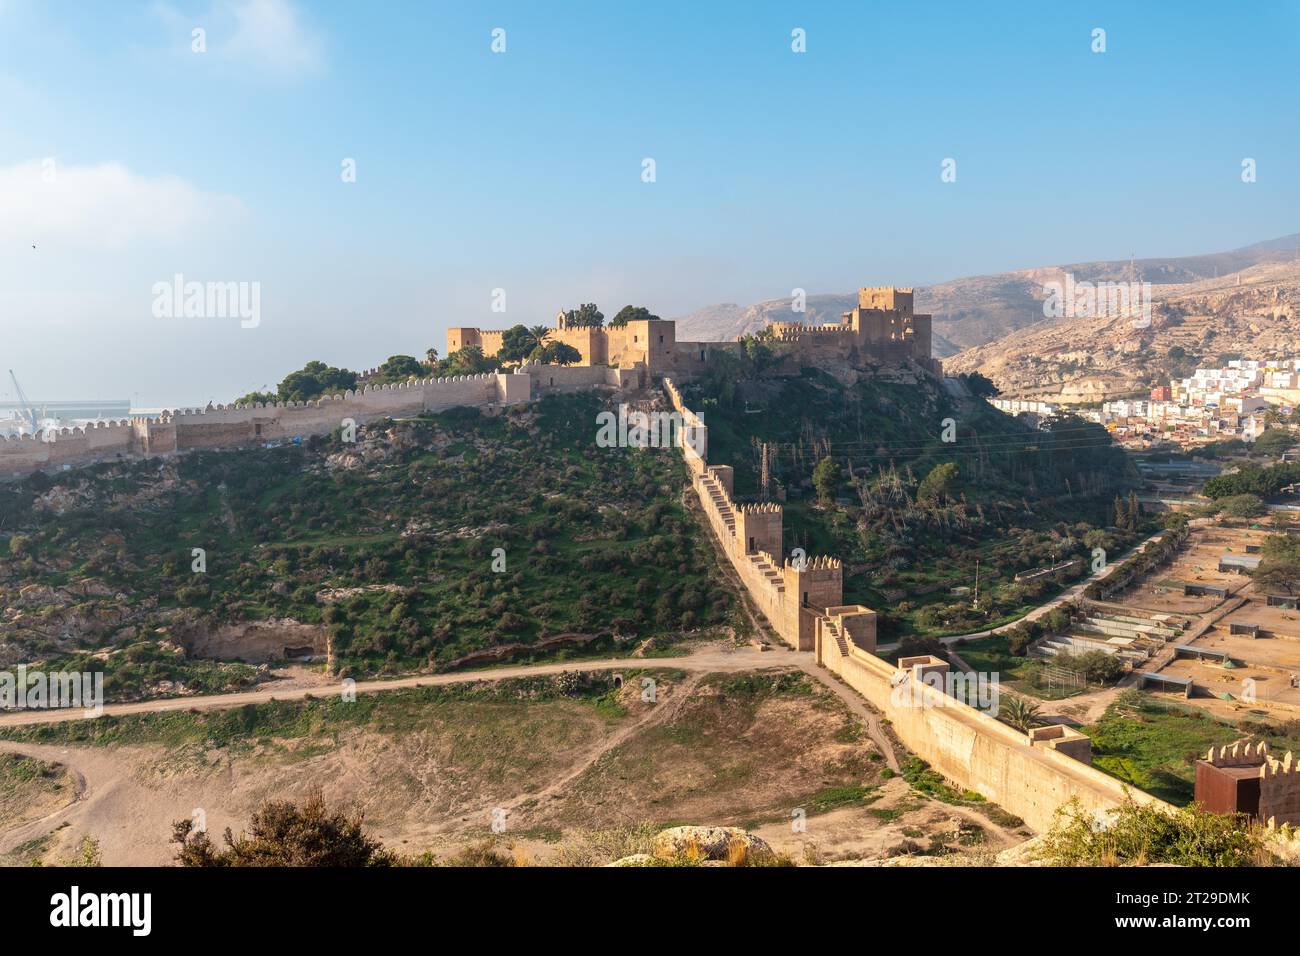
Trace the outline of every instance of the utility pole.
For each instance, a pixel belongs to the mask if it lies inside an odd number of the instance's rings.
[[[769,443],[763,442],[761,446],[761,471],[760,480],[761,496],[764,501],[768,500],[769,496],[769,480],[770,476],[769,465]]]
[[[973,606],[974,610],[979,608],[979,560],[977,557],[976,565],[975,586],[975,590]]]

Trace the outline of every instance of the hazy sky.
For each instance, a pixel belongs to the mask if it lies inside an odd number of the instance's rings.
[[[1300,4],[1073,4],[658,2],[437,3],[211,0],[165,2],[0,0],[0,397],[8,397],[10,366],[33,399],[129,398],[142,407],[229,400],[315,358],[358,369],[444,343],[448,325],[535,325],[582,301],[596,300],[608,314],[631,302],[670,317],[711,303],[850,290],[861,284],[923,284],[965,275],[1058,262],[1211,252],[1300,231],[1300,138],[1296,113]],[[237,317],[156,317],[155,285],[179,274],[189,281],[259,283],[260,322],[245,329]],[[1256,159],[1258,182],[1241,182],[1242,159]],[[944,159],[956,159],[957,182],[940,181]],[[806,30],[806,53],[791,51],[793,29]],[[496,288],[506,290],[506,314],[490,311]],[[1096,27],[1106,29],[1106,52],[1091,52]],[[495,28],[505,30],[505,53],[490,49]],[[642,182],[643,159],[655,160],[655,182]],[[342,163],[356,160],[356,182],[343,182]],[[194,52],[194,28],[203,28],[205,52]]]

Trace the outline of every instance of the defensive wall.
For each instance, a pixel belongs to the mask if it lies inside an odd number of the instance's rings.
[[[943,776],[1005,808],[1039,833],[1051,828],[1057,808],[1077,797],[1084,811],[1099,814],[1128,800],[1170,808],[1168,804],[1122,783],[1068,754],[1084,752],[1080,741],[1063,748],[1033,743],[1030,737],[925,682],[922,667],[898,667],[876,656],[876,614],[865,606],[842,604],[842,565],[831,557],[804,557],[797,563],[783,557],[781,507],[775,504],[741,505],[735,504],[732,468],[707,463],[707,429],[701,417],[686,407],[674,382],[663,382],[669,401],[688,425],[704,432],[702,439],[680,441],[680,448],[708,522],[746,590],[781,639],[795,649],[814,651],[817,662],[845,681],[885,715],[902,742]]]
[[[544,365],[529,364],[514,372],[429,379],[365,387],[306,402],[240,405],[217,405],[164,412],[160,417],[93,423],[83,427],[59,429],[42,436],[0,437],[0,477],[20,476],[35,471],[119,458],[161,455],[197,449],[214,449],[289,440],[330,433],[348,418],[359,424],[379,419],[446,410],[453,407],[492,407],[531,401],[547,395],[596,389],[619,391],[641,388],[647,384],[646,369]]]

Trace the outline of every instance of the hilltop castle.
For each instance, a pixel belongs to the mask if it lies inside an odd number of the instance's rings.
[[[773,322],[770,345],[795,373],[804,365],[841,365],[861,368],[870,364],[900,364],[912,361],[929,374],[941,375],[941,364],[931,357],[932,315],[914,313],[914,294],[912,288],[866,287],[859,289],[858,306],[843,315],[839,324],[809,325],[799,322]],[[640,365],[654,378],[670,376],[682,382],[694,378],[707,366],[711,352],[739,353],[739,342],[699,342],[677,341],[675,321],[660,319],[629,321],[625,326],[593,328],[568,326],[563,311],[543,338],[546,343],[561,342],[578,351],[581,365],[606,365],[628,368]],[[500,351],[505,331],[453,326],[447,333],[448,354],[470,346],[480,347],[485,355],[494,356]]]
[[[580,363],[570,366],[527,364],[512,372],[422,380],[380,386],[370,385],[312,401],[245,405],[211,405],[202,409],[176,409],[155,419],[137,418],[48,431],[38,438],[29,434],[0,440],[0,478],[112,459],[166,455],[184,451],[292,441],[328,433],[346,421],[361,423],[395,415],[418,414],[460,406],[491,408],[531,401],[552,393],[599,389],[629,394],[668,377],[682,383],[699,377],[720,352],[741,356],[741,342],[678,342],[675,321],[660,319],[633,320],[621,327],[571,328],[562,313],[543,339],[568,344],[580,353]],[[808,326],[794,322],[774,323],[768,343],[776,357],[767,374],[798,375],[803,367],[812,365],[848,375],[870,365],[912,365],[931,375],[941,374],[940,363],[930,357],[930,315],[914,315],[912,289],[861,288],[858,307],[844,315],[839,325]],[[491,356],[500,351],[504,332],[458,327],[448,330],[448,353],[475,345]]]
[[[630,321],[626,325],[595,328],[568,326],[565,313],[560,312],[554,326],[544,336],[544,343],[563,343],[575,349],[582,358],[577,364],[585,366],[616,366],[620,368],[644,367],[652,376],[672,375],[680,379],[695,378],[707,365],[710,353],[717,350],[734,351],[737,343],[693,342],[677,342],[676,325],[672,320],[655,319]],[[472,346],[479,347],[487,357],[496,356],[502,346],[505,330],[485,330],[468,327],[452,327],[447,332],[447,354]]]
[[[809,360],[839,360],[859,365],[874,361],[886,364],[913,361],[935,375],[942,373],[940,363],[931,357],[932,339],[932,315],[914,313],[914,292],[912,288],[864,287],[859,289],[858,304],[853,310],[844,313],[839,324],[809,325],[799,322],[774,322],[771,327],[778,343],[790,347]]]

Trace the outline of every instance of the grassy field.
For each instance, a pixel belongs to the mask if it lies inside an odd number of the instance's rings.
[[[1014,655],[1010,652],[1008,639],[1002,635],[994,635],[987,637],[968,640],[952,647],[975,672],[999,675],[999,681],[1002,686],[1045,700],[1056,700],[1075,695],[1079,690],[1051,686],[1042,679],[1044,662],[1037,659]]]
[[[1129,691],[1109,707],[1098,723],[1081,728],[1092,740],[1093,765],[1121,780],[1178,806],[1190,803],[1194,797],[1195,762],[1213,746],[1221,746],[1249,736],[1266,741],[1271,749],[1300,751],[1300,722],[1271,725],[1244,720],[1233,724],[1215,718],[1192,706],[1165,701],[1143,692]]]

